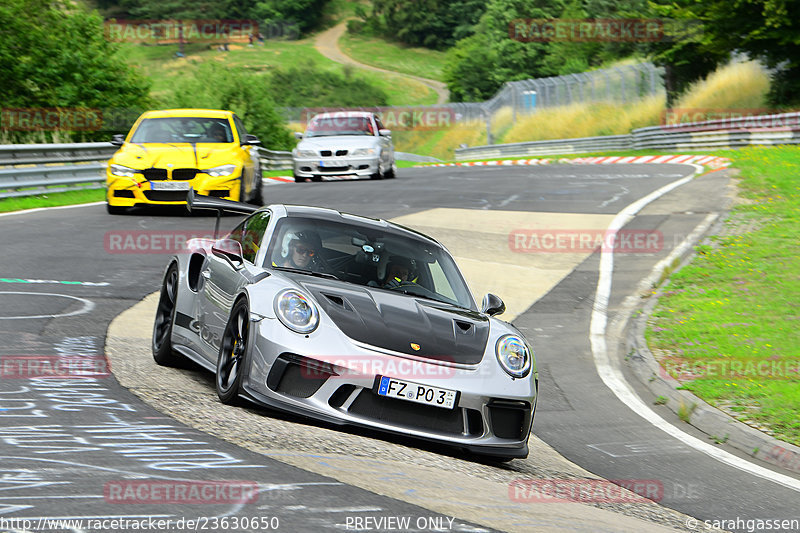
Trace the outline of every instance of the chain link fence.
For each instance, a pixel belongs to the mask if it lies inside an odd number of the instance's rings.
[[[484,102],[450,103],[427,106],[408,106],[416,110],[433,109],[447,109],[451,111],[455,122],[485,122],[490,145],[492,143],[492,121],[495,114],[506,109],[510,110],[512,122],[516,122],[518,115],[529,114],[539,109],[581,103],[601,102],[632,103],[654,95],[665,95],[663,78],[664,69],[647,62],[633,64],[569,75],[508,82],[490,99]],[[299,123],[303,121],[304,108],[285,108],[284,117],[287,122]],[[377,108],[381,112],[406,109],[403,105]],[[337,111],[342,108],[331,108],[330,111]],[[371,111],[376,108],[364,108]]]

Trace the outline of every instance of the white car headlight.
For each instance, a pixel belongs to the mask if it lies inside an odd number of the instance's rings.
[[[111,174],[115,176],[132,178],[136,172],[141,172],[133,169],[122,165],[114,164],[109,165]]]
[[[505,335],[499,339],[496,345],[496,354],[498,361],[503,369],[511,376],[517,378],[525,377],[530,371],[532,362],[531,351],[523,339],[515,335]]]
[[[315,330],[319,322],[319,314],[316,307],[308,297],[297,290],[288,289],[281,292],[276,296],[274,304],[276,314],[279,319],[287,328],[298,333],[309,333]]]
[[[300,149],[296,150],[296,157],[303,158],[312,158],[317,157],[317,155],[315,151],[311,150],[303,150]]]
[[[359,148],[352,151],[350,155],[357,156],[367,156],[376,154],[377,152],[375,148]]]
[[[235,173],[237,169],[237,166],[232,164],[226,164],[201,171],[213,177],[222,177],[229,176]]]

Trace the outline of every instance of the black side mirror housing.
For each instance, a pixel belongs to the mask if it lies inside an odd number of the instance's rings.
[[[212,253],[216,256],[226,260],[235,268],[241,268],[244,262],[242,246],[238,241],[223,238],[215,242],[211,249]]]
[[[242,145],[248,145],[259,146],[261,145],[261,141],[259,140],[257,136],[251,134],[247,134],[245,139],[242,143]]]
[[[502,299],[494,294],[489,293],[484,296],[481,307],[481,312],[492,316],[499,315],[505,312],[506,308]]]

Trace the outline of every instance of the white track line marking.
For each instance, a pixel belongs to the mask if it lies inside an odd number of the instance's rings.
[[[723,463],[743,471],[800,492],[800,480],[773,471],[750,462],[685,433],[662,418],[640,399],[623,377],[622,373],[611,364],[606,342],[607,309],[611,290],[613,270],[613,249],[601,252],[598,283],[590,322],[590,340],[596,368],[604,384],[625,404],[634,412],[659,429],[689,446]],[[609,226],[608,231],[616,231],[622,228],[645,206],[676,188],[690,181],[704,169],[698,165],[693,165],[696,169],[692,175],[675,181],[634,202],[618,213]]]
[[[62,209],[68,209],[82,207],[101,205],[105,205],[105,201],[95,202],[89,203],[60,206],[46,207],[34,208],[25,210],[0,213],[0,217],[11,216],[31,213],[43,211],[47,210]]]

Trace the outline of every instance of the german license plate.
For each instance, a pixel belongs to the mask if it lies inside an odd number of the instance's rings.
[[[346,166],[346,165],[343,160],[337,159],[331,159],[327,160],[320,160],[319,166],[320,168],[327,167],[335,167]]]
[[[168,191],[188,191],[191,185],[187,182],[179,181],[151,181],[151,190]]]
[[[456,391],[414,383],[384,376],[380,376],[380,380],[378,388],[378,395],[449,409],[454,408],[456,397]]]

